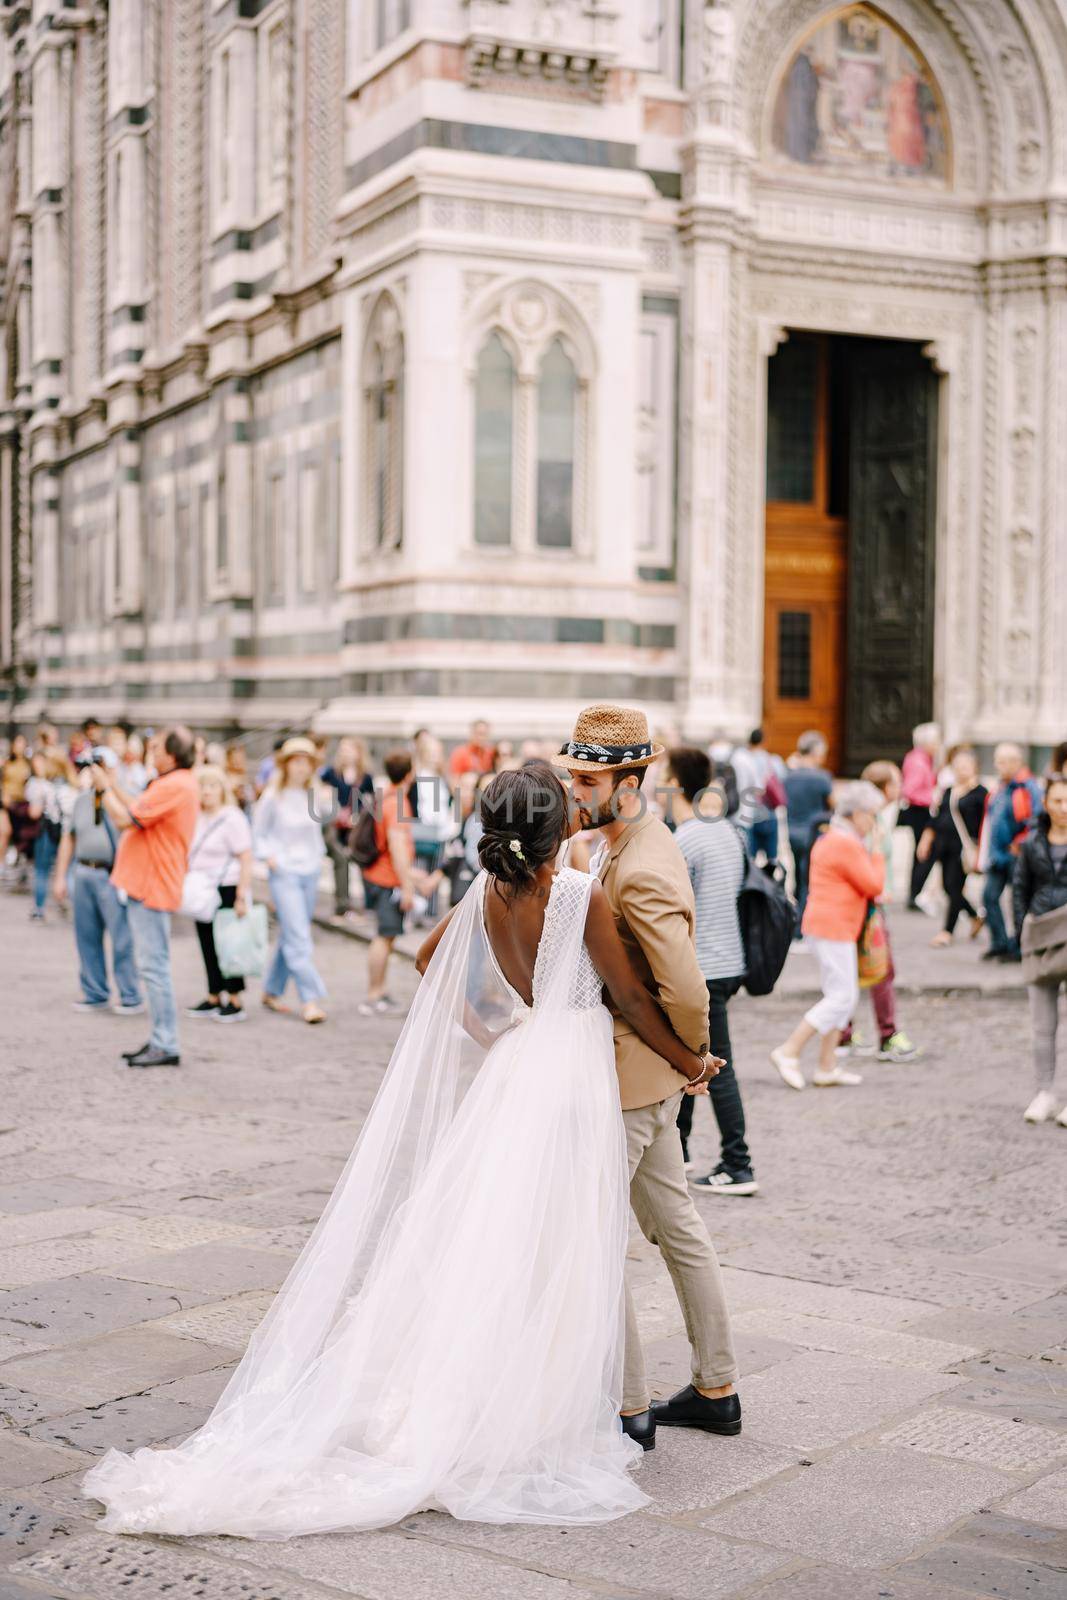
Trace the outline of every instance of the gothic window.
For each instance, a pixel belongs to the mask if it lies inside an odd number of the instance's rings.
[[[475,442],[474,537],[476,543],[486,545],[509,545],[512,539],[513,447],[515,396],[515,370],[512,358],[499,334],[494,331],[483,346],[478,358],[475,386]]]
[[[592,383],[596,355],[588,327],[571,302],[546,284],[524,280],[492,293],[473,316],[469,331],[471,403],[470,412],[468,498],[472,542],[475,546],[510,548],[520,553],[588,551],[591,523],[589,502]]]
[[[577,378],[573,364],[558,337],[550,347],[542,363],[538,382],[536,520],[537,544],[550,547],[570,547],[573,542],[573,507]]]
[[[365,477],[366,481],[365,512],[366,543],[373,549],[396,549],[401,545],[403,526],[403,343],[397,306],[387,293],[380,298],[373,316],[364,356]]]
[[[409,26],[409,0],[374,0],[375,12],[375,33],[374,48],[381,49],[395,38]]]

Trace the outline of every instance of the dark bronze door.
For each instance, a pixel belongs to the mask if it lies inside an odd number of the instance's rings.
[[[856,774],[868,761],[885,757],[899,761],[911,742],[911,728],[932,715],[937,395],[937,379],[918,345],[884,340],[851,342],[849,365],[850,416],[846,732],[845,770]]]

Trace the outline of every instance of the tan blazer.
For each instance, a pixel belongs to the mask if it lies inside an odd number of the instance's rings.
[[[637,973],[664,1010],[675,1032],[694,1052],[708,1050],[709,996],[695,952],[695,901],[685,861],[667,826],[659,819],[647,813],[631,822],[610,848],[599,875],[616,920],[617,929]],[[646,1045],[611,1005],[622,1108],[627,1111],[660,1102],[679,1091],[683,1080],[673,1068]]]

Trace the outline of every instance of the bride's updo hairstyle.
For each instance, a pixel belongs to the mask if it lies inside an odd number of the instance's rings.
[[[480,815],[484,830],[477,846],[481,865],[502,886],[517,890],[532,880],[538,868],[553,860],[568,832],[567,796],[557,771],[547,763],[531,762],[519,769],[499,773],[481,794]]]

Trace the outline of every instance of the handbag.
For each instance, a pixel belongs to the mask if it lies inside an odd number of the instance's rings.
[[[884,913],[879,905],[873,901],[868,903],[863,925],[857,943],[857,953],[859,984],[861,988],[871,988],[885,980],[889,967],[889,951]]]
[[[259,977],[265,967],[268,944],[268,919],[266,905],[253,904],[242,918],[231,908],[221,908],[213,918],[213,936],[220,970],[225,977]]]
[[[963,869],[966,876],[978,870],[979,855],[978,845],[970,836],[963,822],[954,787],[949,794],[949,805],[952,818],[961,843]]]
[[[179,910],[180,914],[189,917],[198,922],[211,922],[218,911],[221,903],[217,885],[203,872],[190,866],[194,857],[208,837],[221,826],[226,818],[220,817],[205,832],[189,853],[182,891],[182,898]]]
[[[1025,983],[1056,982],[1067,977],[1067,904],[1039,915],[1027,914],[1023,922],[1020,942],[1023,959],[1022,976]]]

